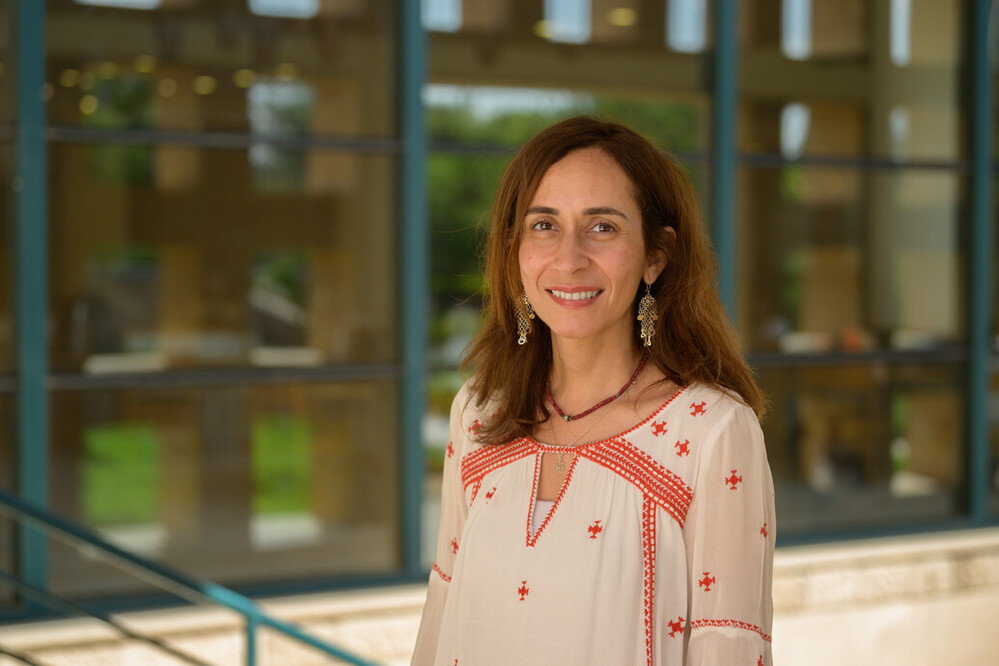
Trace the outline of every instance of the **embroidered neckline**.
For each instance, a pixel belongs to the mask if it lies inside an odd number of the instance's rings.
[[[675,392],[662,404],[651,413],[636,424],[621,432],[601,439],[575,445],[570,447],[553,445],[541,442],[529,435],[521,439],[530,444],[535,448],[547,453],[565,452],[569,449],[580,450],[598,446],[613,441],[621,439],[655,419],[681,395],[687,391],[692,385],[688,384],[681,387]]]
[[[557,511],[570,485],[579,457],[575,455],[569,466],[568,472],[562,482],[559,492],[547,512],[542,522],[538,525],[537,529],[532,532],[534,513],[537,507],[536,502],[538,501],[537,494],[540,478],[542,455],[539,451],[536,455],[534,476],[527,515],[526,536],[526,547],[535,547],[539,538]]]

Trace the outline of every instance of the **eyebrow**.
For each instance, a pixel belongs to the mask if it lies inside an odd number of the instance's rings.
[[[629,217],[619,210],[612,207],[594,207],[583,210],[583,214],[587,216],[598,215],[615,215],[626,219]],[[544,206],[532,206],[527,210],[527,214],[534,214],[559,215],[558,209]]]

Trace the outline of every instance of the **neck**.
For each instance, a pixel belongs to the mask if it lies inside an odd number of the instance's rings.
[[[552,393],[566,413],[575,413],[617,392],[634,372],[641,358],[641,354],[631,340],[626,338],[614,343],[560,339],[554,338],[553,343],[553,361],[550,382]]]

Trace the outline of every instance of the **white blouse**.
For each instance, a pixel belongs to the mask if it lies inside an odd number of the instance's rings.
[[[645,420],[620,435],[578,447],[553,507],[534,529],[537,489],[542,453],[558,450],[527,437],[502,446],[480,446],[473,437],[490,412],[477,408],[466,385],[457,395],[451,410],[451,439],[445,456],[441,522],[426,604],[412,662],[416,666],[560,665],[609,664],[762,666],[771,664],[771,580],[775,530],[773,487],[761,430],[753,410],[719,389],[695,384],[681,390]]]

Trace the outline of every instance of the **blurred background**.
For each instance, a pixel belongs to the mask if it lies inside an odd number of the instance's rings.
[[[884,598],[910,609],[999,585],[999,325],[996,314],[996,50],[987,0],[0,0],[0,425],[0,487],[85,527],[122,548],[262,599],[328,591],[340,600],[407,589],[397,653],[412,639],[419,587],[432,562],[449,405],[460,384],[460,353],[479,325],[480,247],[497,178],[519,143],[555,120],[584,112],[631,124],[675,156],[687,168],[720,259],[719,287],[771,406],[763,425],[776,486],[778,529],[777,620],[860,606],[876,615]],[[74,603],[120,612],[169,604],[144,582],[0,515],[0,569]],[[0,621],[15,626],[47,616],[12,586],[0,585]],[[911,614],[898,622],[925,637]],[[881,585],[888,566],[896,587]]]

